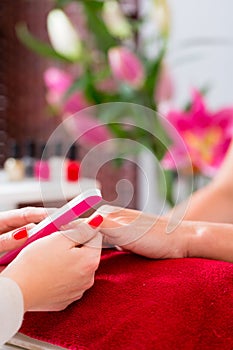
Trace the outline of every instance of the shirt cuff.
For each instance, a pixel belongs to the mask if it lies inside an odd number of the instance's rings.
[[[0,345],[4,344],[7,341],[18,331],[21,325],[23,320],[24,310],[24,304],[23,295],[20,288],[16,282],[9,278],[3,277],[0,276],[0,336]]]

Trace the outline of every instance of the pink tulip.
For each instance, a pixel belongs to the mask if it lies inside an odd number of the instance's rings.
[[[68,73],[64,71],[54,67],[51,67],[46,70],[44,74],[44,80],[46,88],[51,91],[58,93],[61,95],[65,93],[67,89],[72,85],[73,80],[72,76]]]
[[[155,99],[156,103],[159,103],[167,101],[171,99],[174,93],[174,87],[171,75],[169,71],[167,66],[164,65],[161,70],[159,78],[158,83],[155,90]]]
[[[131,86],[135,88],[139,88],[143,84],[144,80],[144,71],[143,66],[141,62],[135,54],[128,49],[124,47],[114,47],[109,50],[108,55],[109,63],[113,74],[116,79],[120,81],[124,82]]]
[[[91,110],[85,109],[69,117],[66,114],[65,126],[70,134],[74,136],[79,143],[85,146],[91,146],[99,144],[108,140],[112,137],[106,126],[100,122],[94,117],[92,115]]]
[[[55,67],[51,67],[46,70],[44,74],[44,80],[47,91],[46,98],[49,105],[51,106],[60,113],[62,108],[63,101],[63,97],[65,93],[73,83],[73,79],[71,75],[68,73]]]
[[[172,110],[166,115],[169,122],[174,126],[185,143],[187,147],[193,166],[205,175],[210,176],[214,175],[222,162],[231,141],[233,128],[233,108],[229,108],[221,109],[216,112],[210,112],[206,107],[203,98],[199,92],[194,89],[192,96],[192,103],[189,112]],[[176,140],[171,148],[166,154],[163,160],[163,164],[165,168],[173,169],[177,167],[180,168],[185,168],[188,162],[187,155],[181,150],[180,145]]]
[[[67,114],[71,115],[89,106],[89,105],[82,91],[78,91],[74,93],[65,101],[63,109],[64,113]]]
[[[46,94],[47,101],[51,106],[56,108],[57,112],[61,114],[64,113],[70,115],[75,113],[85,108],[89,105],[82,91],[75,92],[70,96],[66,100],[65,95],[66,93],[71,86],[74,79],[71,74],[57,68],[52,67],[47,69],[44,74],[44,78],[45,84],[47,88],[47,96]]]

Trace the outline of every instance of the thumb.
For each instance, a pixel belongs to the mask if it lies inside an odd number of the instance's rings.
[[[28,237],[28,232],[29,226],[25,227],[22,227],[16,230],[0,235],[0,252],[4,252],[15,249],[19,247],[26,242],[26,241]]]

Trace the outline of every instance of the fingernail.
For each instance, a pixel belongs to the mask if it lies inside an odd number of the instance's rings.
[[[91,219],[88,223],[88,224],[94,228],[96,228],[103,222],[103,218],[102,216],[98,214],[99,215],[97,215]]]
[[[27,237],[28,236],[27,229],[28,228],[24,227],[22,228],[21,228],[15,231],[14,232],[12,235],[15,240],[19,240]]]

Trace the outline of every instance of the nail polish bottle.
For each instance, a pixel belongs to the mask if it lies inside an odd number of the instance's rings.
[[[46,146],[46,144],[41,144],[40,147],[38,158],[35,163],[34,172],[34,176],[41,181],[49,181],[50,179],[50,171],[47,153]]]
[[[54,154],[49,160],[50,172],[50,177],[52,181],[63,181],[65,177],[66,161],[67,163],[67,161],[63,155],[62,157],[63,152],[62,151],[62,143],[60,142],[55,145],[55,149]]]
[[[34,177],[35,158],[36,156],[36,146],[34,142],[32,141],[27,141],[25,147],[25,154],[23,158],[22,159],[24,163],[25,167],[25,173],[26,177],[30,178]]]
[[[10,157],[5,161],[4,166],[5,172],[6,170],[7,178],[11,181],[18,181],[23,180],[23,179],[25,175],[25,167],[23,162],[21,159],[20,149],[19,144],[18,144],[14,141],[13,141],[10,146],[10,151],[9,153]]]
[[[74,182],[72,181],[77,181],[79,178],[80,167],[80,163],[81,162],[77,161],[77,149],[75,144],[73,144],[70,149],[68,155],[68,160],[66,170],[66,177],[67,181]]]

